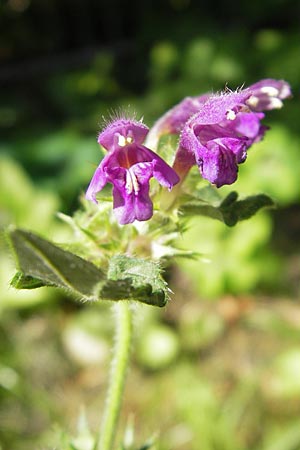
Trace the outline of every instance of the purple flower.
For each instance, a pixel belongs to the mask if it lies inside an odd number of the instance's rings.
[[[243,163],[247,156],[247,150],[252,144],[261,140],[267,128],[260,124],[265,115],[260,111],[279,107],[279,102],[291,94],[289,85],[285,82],[267,79],[257,83],[244,90],[216,95],[211,95],[195,114],[187,121],[181,133],[179,146],[173,166],[179,174],[186,174],[192,165],[197,163],[202,177],[219,187],[225,184],[232,184],[237,180],[238,164]]]
[[[215,97],[211,94],[207,93],[200,96],[192,97],[187,97],[168,111],[155,122],[148,135],[146,142],[153,148],[155,148],[161,135],[166,134],[178,134],[182,131],[183,127],[189,118],[200,110],[203,105],[210,97]],[[280,109],[283,105],[283,100],[291,96],[291,90],[289,85],[285,80],[264,79],[243,90],[244,93],[248,92],[248,98],[246,102],[247,106],[254,112],[260,112],[265,110]]]
[[[252,111],[262,111],[267,110],[278,109],[283,106],[283,100],[291,96],[291,89],[288,83],[283,80],[264,79],[248,87],[248,89],[251,93],[251,95],[246,102],[246,103]]]
[[[160,157],[142,144],[148,132],[148,128],[140,122],[128,119],[116,119],[103,130],[99,136],[98,141],[108,152],[96,170],[88,188],[86,194],[86,198],[97,203],[96,194],[103,189],[107,182],[113,184],[113,205],[115,214],[120,224],[126,224],[131,223],[135,220],[144,221],[150,219],[153,213],[153,206],[149,194],[149,181],[152,176],[162,185],[170,189],[179,182],[179,178],[175,171]]]
[[[151,128],[146,141],[152,148],[156,148],[160,137],[165,134],[179,134],[187,120],[194,114],[198,111],[208,98],[209,98],[210,94],[206,94],[196,97],[187,97],[183,99],[180,103],[176,105],[168,111],[159,119],[155,123],[152,128]]]

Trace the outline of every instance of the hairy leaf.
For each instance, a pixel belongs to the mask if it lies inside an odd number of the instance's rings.
[[[168,291],[167,286],[161,275],[161,270],[158,264],[151,261],[139,258],[128,257],[124,255],[116,255],[111,258],[108,273],[109,283],[105,285],[101,292],[102,296],[117,296],[127,294],[127,297],[138,300],[145,303],[160,306],[164,306],[168,299]],[[115,290],[112,289],[115,282]]]

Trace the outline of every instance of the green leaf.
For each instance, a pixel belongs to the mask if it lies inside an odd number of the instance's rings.
[[[158,264],[147,260],[120,255],[114,256],[110,259],[107,274],[90,262],[74,254],[59,247],[43,238],[24,230],[17,229],[10,232],[10,238],[17,259],[19,270],[11,282],[12,286],[18,289],[32,289],[44,286],[51,286],[65,289],[88,300],[108,300],[112,301],[133,300],[161,307],[165,305],[168,299],[168,291],[167,286],[161,275],[161,270]]]
[[[159,139],[158,145],[157,152],[161,157],[169,163],[171,162],[176,148],[177,148],[178,144],[178,136],[174,134],[164,134],[166,135],[162,135]]]
[[[141,448],[140,446],[139,450],[149,450],[152,446],[153,448],[154,443],[152,441],[148,443],[145,443]]]
[[[213,206],[202,201],[197,199],[198,200],[193,200],[185,204],[180,207],[180,213],[181,211],[183,217],[186,216],[198,216],[200,215],[212,218],[217,220],[224,221],[223,216],[221,212],[218,207]]]
[[[42,281],[36,278],[34,278],[30,276],[26,276],[21,272],[17,272],[11,281],[11,286],[17,289],[33,289],[45,286],[45,282]]]
[[[168,299],[168,289],[166,283],[161,276],[161,270],[158,264],[151,261],[139,258],[128,257],[124,255],[116,255],[111,258],[108,273],[108,281],[102,289],[100,294],[102,297],[114,300],[129,299],[137,300],[145,303],[161,307],[165,305]]]
[[[253,196],[248,197],[243,200],[237,200],[238,194],[232,191],[220,205],[220,209],[222,213],[225,224],[229,226],[234,226],[238,221],[245,220],[250,218],[254,215],[261,209],[265,207],[270,207],[274,206],[273,200],[265,194],[261,194]]]
[[[275,205],[271,198],[266,195],[262,194],[248,197],[242,200],[238,200],[238,194],[235,192],[231,192],[219,205],[215,206],[199,198],[195,198],[183,205],[180,209],[181,213],[187,215],[201,215],[222,221],[228,226],[234,226],[240,221],[248,219],[254,215],[261,209],[265,207],[271,207]]]
[[[23,230],[17,229],[10,232],[10,237],[17,259],[20,273],[15,276],[12,281],[12,285],[19,289],[32,289],[43,285],[52,286],[63,288],[87,298],[94,298],[99,288],[99,284],[105,280],[104,273],[93,264],[76,255],[64,250],[48,241],[30,232]]]

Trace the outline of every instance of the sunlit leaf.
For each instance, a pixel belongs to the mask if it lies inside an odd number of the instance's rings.
[[[116,300],[124,298],[130,298],[138,300],[142,302],[158,306],[164,306],[168,300],[167,290],[167,286],[161,275],[161,270],[158,264],[151,261],[139,258],[128,257],[124,255],[115,255],[110,261],[108,275],[109,283],[105,285],[101,292],[104,297],[110,297],[114,296]]]
[[[17,229],[10,232],[10,237],[17,261],[19,270],[11,282],[12,286],[18,289],[32,289],[43,286],[51,286],[66,289],[71,293],[78,295],[88,300],[109,300],[113,301],[130,300],[138,301],[157,306],[164,306],[168,299],[168,291],[167,286],[161,275],[161,270],[158,264],[144,259],[132,258],[122,255],[113,256],[109,261],[107,274],[90,262],[74,254],[59,247],[43,238],[24,230]]]
[[[94,297],[99,283],[104,280],[104,273],[93,264],[73,254],[30,232],[24,230],[16,229],[10,233],[11,242],[17,258],[19,269],[24,276],[15,276],[13,283],[14,287],[21,289],[23,288],[27,289],[37,287],[38,279],[42,285],[49,285],[67,289],[76,294],[80,294],[87,298]]]
[[[33,277],[24,275],[22,272],[17,272],[11,281],[11,286],[17,289],[33,289],[45,286],[45,282]]]
[[[250,196],[242,200],[238,200],[238,194],[235,192],[231,192],[218,206],[212,205],[205,201],[196,198],[188,202],[181,207],[181,212],[186,215],[201,215],[222,221],[228,226],[234,226],[240,221],[248,219],[254,215],[261,209],[265,207],[271,207],[275,205],[271,198],[266,195],[262,194]]]

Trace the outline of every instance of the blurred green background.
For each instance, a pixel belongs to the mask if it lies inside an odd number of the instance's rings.
[[[241,196],[265,192],[277,202],[276,210],[261,212],[249,221],[230,228],[206,218],[193,219],[181,244],[204,255],[199,261],[175,261],[167,274],[174,296],[165,311],[147,307],[137,307],[136,341],[120,428],[121,436],[128,417],[133,416],[137,445],[157,431],[156,448],[160,450],[300,450],[300,309],[299,305],[300,243],[300,137],[299,133],[300,51],[300,3],[292,0],[254,0],[250,2],[181,0],[130,2],[94,0],[0,0],[0,229],[0,298],[0,449],[22,450],[57,448],[63,427],[75,435],[81,405],[85,405],[91,429],[97,430],[108,370],[113,323],[108,306],[78,304],[53,290],[39,289],[33,292],[16,292],[8,285],[15,268],[3,231],[11,224],[31,229],[62,243],[70,231],[55,216],[56,211],[71,213],[79,206],[78,197],[84,191],[101,156],[96,140],[105,116],[116,110],[131,109],[150,126],[158,116],[185,96],[250,84],[262,78],[271,77],[290,81],[294,95],[281,110],[269,113],[265,122],[272,127],[263,142],[253,146],[234,186]],[[233,187],[224,187],[219,191],[225,195]]]

